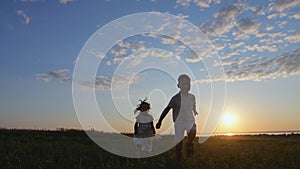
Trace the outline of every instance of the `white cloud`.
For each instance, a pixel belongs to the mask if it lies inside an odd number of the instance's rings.
[[[123,55],[127,54],[127,50],[123,48],[119,49],[113,49],[109,52],[112,54],[117,57],[121,55]]]
[[[277,11],[281,12],[288,9],[296,7],[300,5],[300,1],[298,0],[277,0],[277,2],[276,2],[272,4],[271,3],[270,11],[276,10]]]
[[[168,37],[162,37],[161,40],[162,44],[175,44],[176,43],[176,39]]]
[[[214,48],[219,51],[223,50],[226,46],[226,42],[225,44],[214,44]]]
[[[176,56],[177,55],[182,55],[187,47],[184,45],[178,45],[180,46],[176,45],[173,45],[173,50]]]
[[[77,0],[59,0],[59,3],[63,4],[72,3],[70,2],[75,2]]]
[[[191,1],[192,0],[177,0],[176,3],[177,4],[186,8],[190,5]]]
[[[287,34],[282,32],[278,32],[276,33],[271,33],[267,34],[267,36],[273,38],[274,39],[278,37],[283,37],[287,36]]]
[[[228,32],[233,28],[233,24],[232,24],[228,22],[220,21],[215,21],[217,22],[213,22],[203,25],[202,27],[202,31],[203,29],[204,33],[210,36],[218,36],[224,34]]]
[[[119,47],[120,46],[122,48],[127,48],[127,49],[132,51],[132,52],[144,50],[146,49],[145,41],[131,42],[120,40],[122,41],[120,41],[117,43]],[[146,34],[148,35],[144,35],[147,36],[152,36],[152,35]],[[158,35],[154,35],[153,36],[157,36]]]
[[[255,45],[249,45],[245,46],[246,49],[251,51],[255,51],[254,50],[259,52],[268,51],[273,52],[277,51],[277,49],[276,45],[269,46],[263,45],[253,44]]]
[[[100,51],[93,51],[87,50],[89,51],[85,51],[86,53],[94,56],[101,59],[105,58],[106,55],[102,52]]]
[[[113,63],[116,64],[120,63],[121,61],[130,59],[131,58],[127,56],[125,57],[114,57],[113,59]]]
[[[273,19],[277,18],[279,14],[278,13],[274,13],[267,16],[268,19]]]
[[[258,38],[261,38],[267,36],[267,33],[264,33],[258,32],[254,35]]]
[[[111,61],[106,61],[105,65],[106,64],[108,66],[110,66],[112,64]]]
[[[277,37],[277,39],[271,38],[267,37],[269,38],[264,38],[259,40],[260,43],[270,46],[274,44],[279,45],[277,44],[283,43],[283,40],[282,39],[278,39]],[[273,35],[269,35],[267,36],[271,36]]]
[[[242,53],[246,52],[246,49],[235,49],[233,50],[229,53],[226,54],[220,57],[223,59],[228,59],[234,56],[238,56]]]
[[[186,19],[189,18],[189,15],[185,15],[181,13],[180,13],[176,15],[178,16],[178,17],[182,19]]]
[[[189,57],[184,60],[189,63],[194,63],[198,62],[202,60],[201,57],[200,57],[193,52],[192,51]]]
[[[255,19],[249,18],[244,18],[240,20],[236,22],[236,24],[239,30],[244,33],[248,34],[252,34],[257,33],[259,29],[262,24]]]
[[[267,26],[266,29],[266,31],[270,31],[274,29],[274,26]]]
[[[288,15],[288,13],[284,12],[280,12],[280,13],[279,17],[282,18]]]
[[[22,10],[17,10],[17,12],[16,12],[18,16],[22,16],[23,20],[24,20],[24,24],[28,25],[30,22],[30,17]]]
[[[291,16],[289,17],[292,18],[293,18],[297,20],[300,19],[300,12],[299,12]]]
[[[234,49],[241,46],[245,45],[245,43],[243,42],[238,42],[240,43],[230,44],[229,48],[232,49]]]
[[[175,57],[174,53],[172,51],[160,50],[145,50],[143,53],[143,51],[141,52],[133,53],[124,57],[115,57],[112,59],[114,64],[118,64],[119,63],[122,61],[126,60],[130,60],[130,64],[127,65],[133,66],[140,65],[138,64],[144,63],[144,59],[148,57],[164,58],[168,58]]]
[[[285,36],[285,40],[286,40],[292,43],[296,43],[300,42],[300,30],[297,31],[291,34],[286,37]]]
[[[246,40],[250,38],[249,34],[243,32],[239,30],[235,30],[232,34],[234,36],[234,40]],[[257,36],[257,33],[256,34]]]
[[[259,15],[265,15],[265,12],[264,7],[260,6],[255,6],[257,7],[252,7],[251,10],[254,14]]]
[[[217,4],[221,3],[221,0],[177,0],[176,3],[177,5],[182,6],[186,8],[190,6],[192,4],[194,4],[200,7],[201,8],[209,8],[212,3]]]
[[[223,8],[218,12],[214,14],[214,17],[219,19],[228,20],[237,18],[242,12],[242,11],[238,5],[234,4],[228,7],[224,8]]]
[[[196,5],[202,8],[209,8],[210,6],[210,4],[206,1],[202,0],[198,0],[198,1],[194,3],[198,4]]]

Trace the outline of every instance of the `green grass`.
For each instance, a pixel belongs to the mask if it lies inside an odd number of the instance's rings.
[[[184,161],[181,165],[177,164],[175,158],[175,150],[174,148],[160,155],[148,158],[138,159],[121,157],[110,153],[97,146],[83,131],[70,130],[66,131],[44,131],[22,130],[12,130],[0,129],[0,167],[5,169],[14,168],[79,168],[125,169],[170,168],[204,169],[213,168],[218,169],[222,168],[235,169],[252,169],[285,168],[295,169],[300,167],[300,135],[294,135],[268,136],[264,135],[252,136],[217,136],[209,138],[204,144],[198,144],[195,139],[195,153],[193,157],[189,158],[184,157]]]

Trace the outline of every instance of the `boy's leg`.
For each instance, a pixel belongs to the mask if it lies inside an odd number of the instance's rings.
[[[181,162],[182,158],[182,153],[183,145],[183,141],[180,141],[180,142],[176,144],[176,158],[177,162]]]
[[[196,135],[196,124],[194,124],[192,128],[191,128],[187,134],[188,135],[188,139],[186,145],[187,156],[190,157],[192,156],[194,152],[193,141]]]
[[[175,136],[176,152],[176,157],[178,162],[180,162],[182,157],[183,142],[185,127],[184,129],[184,124],[182,123],[176,123],[174,124],[175,132]]]

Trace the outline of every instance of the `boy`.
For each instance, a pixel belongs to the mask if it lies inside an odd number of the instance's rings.
[[[191,87],[190,82],[191,81],[189,75],[183,74],[178,77],[178,82],[177,86],[180,90],[180,92],[172,97],[168,105],[163,111],[156,125],[156,129],[159,129],[164,118],[166,116],[170,109],[173,109],[173,119],[175,131],[176,154],[177,159],[180,163],[182,157],[183,141],[184,135],[184,131],[187,131],[188,139],[187,144],[186,142],[187,156],[190,157],[193,153],[193,141],[196,135],[195,115],[197,115],[196,106],[195,96],[189,93],[190,87]]]

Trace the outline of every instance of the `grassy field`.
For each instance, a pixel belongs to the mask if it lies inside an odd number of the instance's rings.
[[[121,157],[110,153],[97,146],[83,131],[70,130],[64,131],[45,131],[23,130],[12,130],[0,129],[0,168],[6,169],[13,168],[79,168],[126,169],[144,169],[151,168],[161,169],[165,168],[208,169],[240,169],[273,169],[278,168],[287,169],[300,168],[300,135],[295,134],[291,135],[269,136],[265,135],[249,136],[218,136],[212,137],[202,144],[195,143],[195,153],[193,157],[189,158],[185,157],[183,162],[180,166],[175,159],[175,150],[174,148],[160,155],[148,158],[138,159]]]

